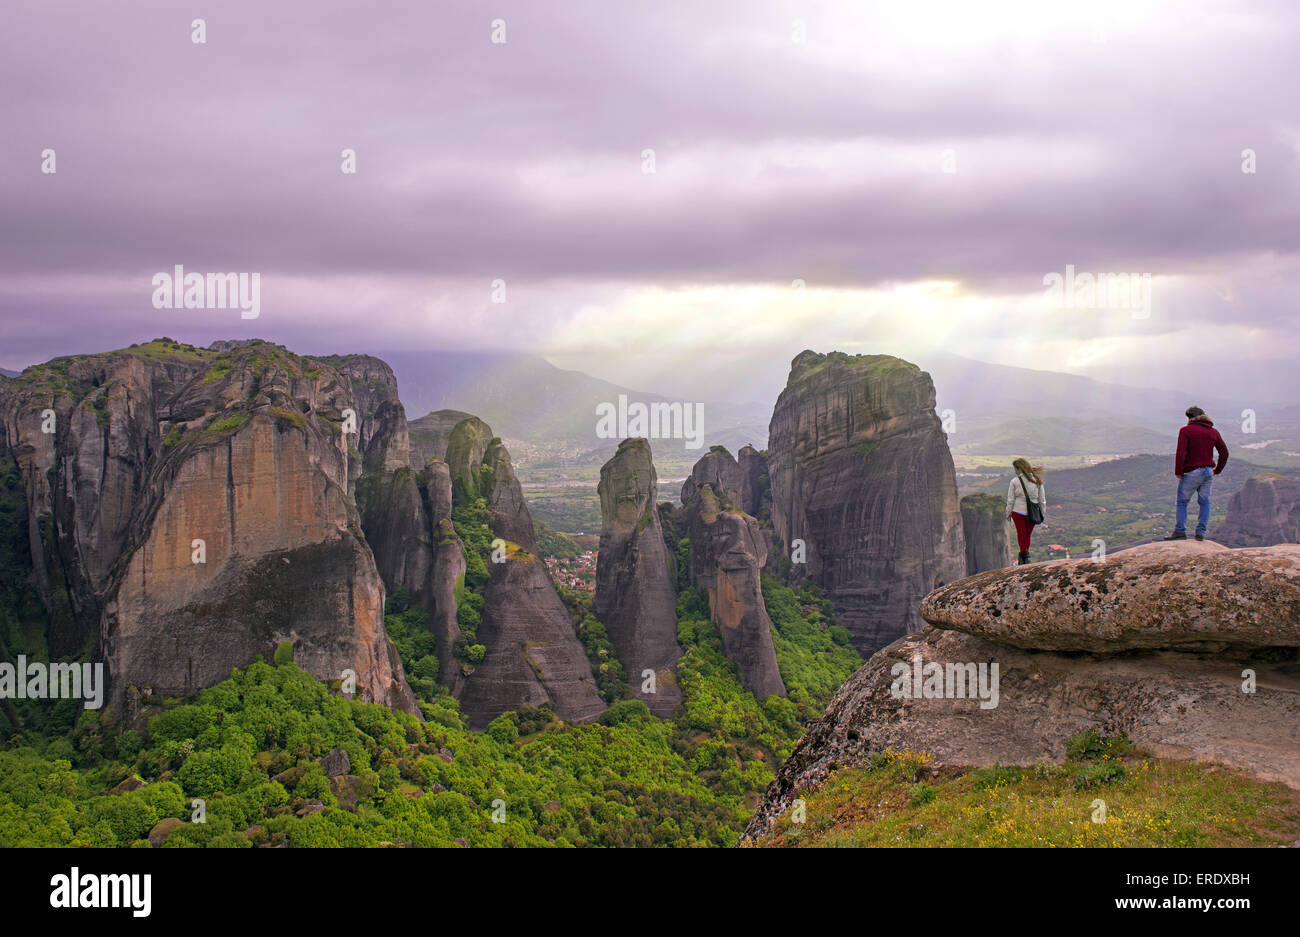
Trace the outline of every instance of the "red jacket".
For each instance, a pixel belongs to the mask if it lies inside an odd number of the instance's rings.
[[[1214,467],[1214,474],[1220,474],[1227,463],[1229,454],[1227,446],[1209,418],[1203,417],[1190,420],[1179,432],[1177,445],[1175,474],[1180,477],[1186,472],[1201,467]],[[1218,459],[1216,466],[1214,454],[1217,449]]]

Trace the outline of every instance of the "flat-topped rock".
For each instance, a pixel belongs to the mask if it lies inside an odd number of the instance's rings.
[[[1026,649],[1104,653],[1160,648],[1215,652],[1230,648],[1300,647],[1300,544],[1233,550],[1212,542],[1189,540],[1146,544],[1110,555],[1101,563],[1090,558],[1052,561],[985,572],[937,589],[923,600],[919,613],[928,623]]]

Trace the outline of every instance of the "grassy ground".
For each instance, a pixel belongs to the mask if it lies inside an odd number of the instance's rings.
[[[835,771],[817,790],[800,792],[805,805],[804,823],[792,822],[798,806],[782,815],[773,833],[755,845],[781,847],[804,846],[1078,847],[1082,846],[1193,847],[1289,845],[1300,838],[1300,793],[1279,784],[1263,783],[1223,768],[1176,760],[1157,759],[1130,747],[1123,739],[1101,739],[1089,734],[1071,740],[1071,756],[1064,764],[973,769],[934,768],[925,753],[890,751],[876,754],[868,767]]]

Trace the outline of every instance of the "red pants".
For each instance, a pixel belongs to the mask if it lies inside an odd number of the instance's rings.
[[[1028,553],[1030,548],[1030,542],[1034,525],[1029,522],[1027,516],[1021,513],[1012,512],[1012,518],[1015,526],[1019,550],[1020,553]]]

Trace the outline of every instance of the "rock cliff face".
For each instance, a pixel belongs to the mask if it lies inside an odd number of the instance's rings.
[[[456,426],[448,447],[449,469],[456,498],[475,491],[487,500],[492,536],[505,541],[506,556],[503,562],[490,562],[478,640],[487,650],[483,661],[465,679],[460,701],[470,727],[481,728],[502,712],[549,703],[559,717],[573,722],[595,719],[605,710],[586,653],[577,637],[572,619],[558,596],[535,544],[532,523],[507,451],[499,439],[482,439],[487,427],[473,417]],[[473,454],[482,451],[481,462],[471,469]]]
[[[739,508],[739,496],[744,480],[739,464],[722,448],[717,446],[699,460],[682,488],[683,525],[691,542],[690,579],[707,591],[713,621],[718,624],[725,655],[738,665],[743,685],[760,700],[769,695],[785,696],[786,689],[779,672],[771,634],[772,625],[762,597],[761,572],[767,560],[767,541],[756,520]]]
[[[794,564],[791,579],[812,578],[834,602],[838,622],[850,631],[859,651],[867,655],[923,624],[915,612],[918,601],[932,589],[965,576],[966,560],[953,462],[934,407],[936,394],[929,376],[911,364],[889,356],[851,356],[838,352],[822,355],[807,350],[794,359],[787,386],[778,399],[770,426],[768,455],[773,523],[788,556],[793,540],[806,543],[806,564]]]
[[[1064,759],[1067,739],[1090,728],[1104,735],[1122,734],[1157,755],[1217,762],[1300,790],[1300,656],[1294,651],[1300,627],[1291,605],[1297,547],[1258,549],[1247,563],[1265,574],[1254,587],[1243,575],[1237,553],[1192,541],[1159,545],[1170,568],[1162,571],[1151,555],[1123,560],[1133,575],[1118,575],[1092,584],[1118,608],[1144,604],[1163,580],[1177,590],[1195,578],[1264,608],[1262,616],[1290,617],[1290,630],[1277,632],[1266,649],[1247,647],[1242,621],[1225,621],[1220,629],[1198,634],[1197,653],[1189,653],[1179,634],[1144,625],[1140,644],[1125,639],[1134,633],[1121,620],[1109,622],[1110,643],[1087,642],[1090,651],[1058,652],[1061,642],[1044,631],[1018,631],[1020,647],[989,638],[1022,599],[999,586],[1019,581],[1024,567],[978,576],[968,582],[1000,598],[985,605],[983,624],[964,632],[931,627],[905,637],[876,654],[835,693],[824,718],[813,723],[774,781],[746,830],[745,838],[761,838],[800,792],[819,784],[836,768],[862,764],[872,753],[890,747],[932,753],[937,763],[964,767]],[[1030,602],[1053,609],[1080,605],[1077,587],[1097,564],[1085,559],[1038,565],[1057,567],[1039,580]],[[1254,693],[1243,693],[1243,669],[1256,673]],[[1171,569],[1180,558],[1196,570],[1183,576]],[[985,694],[970,667],[986,667]],[[921,688],[912,692],[908,682],[921,673]],[[929,597],[927,607],[945,604],[938,595]],[[930,681],[945,693],[924,693]],[[1049,648],[1028,648],[1026,637]]]
[[[293,642],[296,662],[321,679],[336,680],[353,670],[359,696],[415,712],[399,660],[383,629],[383,589],[348,489],[348,461],[341,427],[344,409],[356,406],[343,374],[260,341],[204,351],[165,340],[118,353],[57,360],[0,389],[0,413],[6,445],[19,464],[27,487],[36,572],[52,614],[51,646],[55,656],[68,653],[94,634],[108,669],[110,697],[120,700],[128,685],[149,686],[165,694],[187,694],[222,679],[260,654],[269,659],[280,641]],[[41,433],[41,412],[55,410],[54,433]]]
[[[357,431],[361,471],[358,477],[353,464],[354,492],[361,518],[361,525],[389,594],[404,588],[423,605],[431,603],[431,571],[433,564],[433,544],[417,478],[410,461],[411,447],[404,407],[397,396],[397,381],[390,367],[380,359],[362,355],[328,358],[346,379],[356,407]]]
[[[1212,539],[1228,547],[1253,547],[1289,543],[1300,543],[1300,486],[1290,479],[1276,475],[1264,475],[1248,479],[1243,487],[1231,497],[1225,522],[1214,533]]]
[[[1014,532],[1006,518],[1007,513],[1005,498],[987,494],[971,494],[961,499],[960,504],[966,551],[966,573],[972,575],[989,570],[1005,568],[1015,563],[1017,550]]]
[[[752,516],[761,519],[766,515],[770,515],[771,497],[768,461],[765,453],[758,452],[749,444],[739,450],[737,460],[741,475],[739,496],[741,509]]]
[[[410,466],[410,443],[404,408],[399,399],[397,379],[391,369],[383,360],[367,355],[329,356],[320,360],[332,366],[346,379],[353,400],[356,419],[357,447],[363,458],[364,468],[374,471],[393,471]]]
[[[76,655],[96,638],[104,599],[111,586],[113,566],[126,548],[138,496],[153,460],[163,448],[159,422],[166,416],[167,402],[202,369],[202,359],[182,353],[154,359],[123,353],[56,359],[0,386],[0,421],[4,445],[15,461],[26,489],[33,576],[50,621],[48,637],[51,653],[58,657]]]
[[[675,667],[681,652],[677,643],[676,596],[657,505],[657,479],[647,439],[626,439],[602,469],[598,490],[603,515],[597,565],[594,616],[605,626],[626,673],[627,683],[636,697],[642,699],[656,716],[669,719],[680,702],[680,691],[676,683]],[[642,693],[644,670],[655,672],[655,693]]]
[[[441,681],[457,696],[463,683],[458,662],[454,658],[455,643],[461,634],[457,617],[456,585],[462,581],[466,571],[466,562],[462,543],[451,521],[452,487],[450,471],[445,462],[435,459],[428,462],[424,471],[424,491],[433,543],[433,559],[425,605],[431,610],[430,627],[436,638]]]

